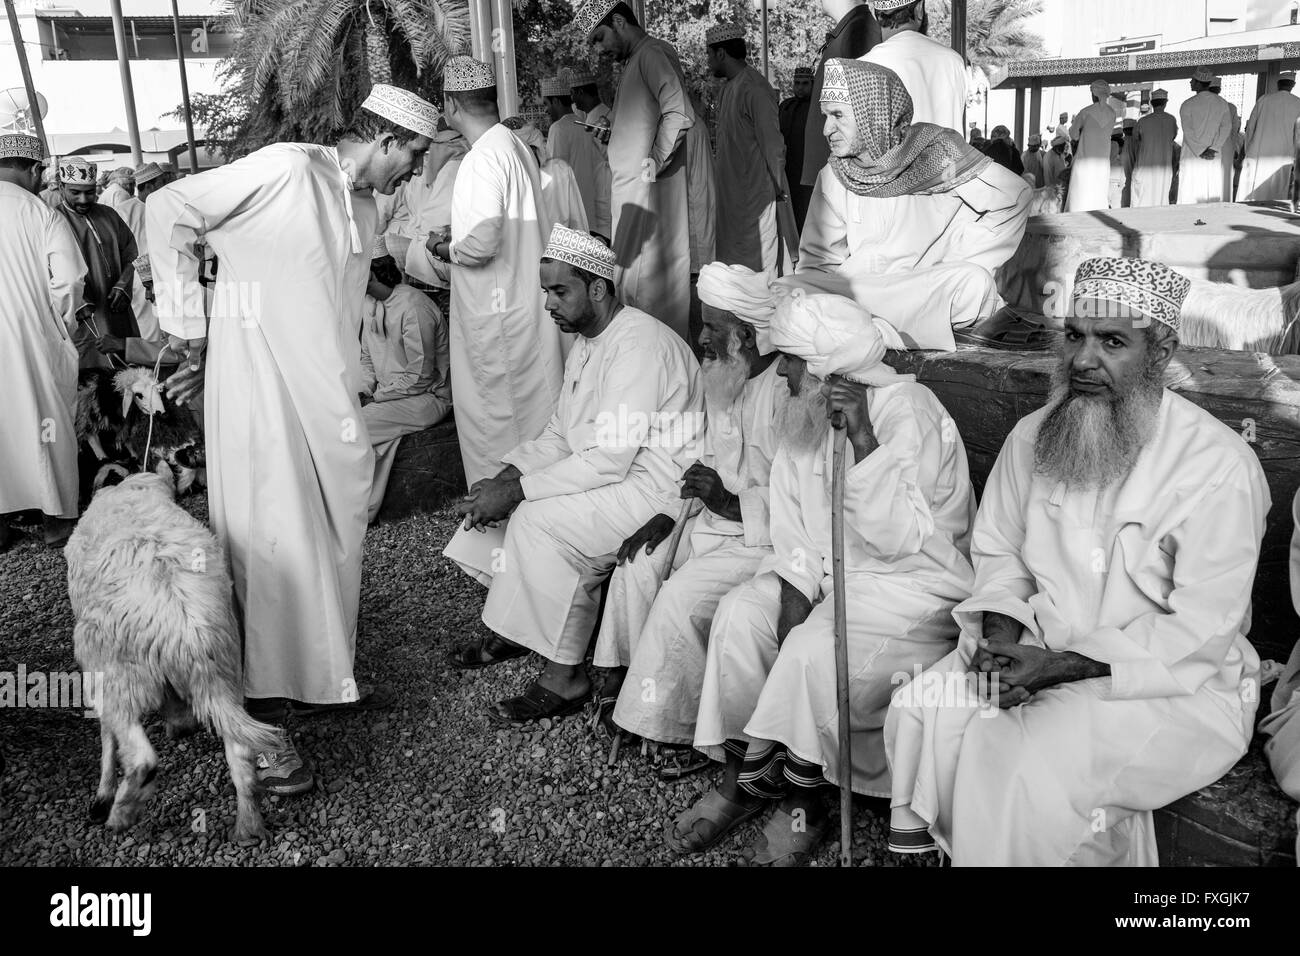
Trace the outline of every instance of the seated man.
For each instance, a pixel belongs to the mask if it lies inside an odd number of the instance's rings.
[[[1300,800],[1300,641],[1298,641],[1272,695],[1270,714],[1260,724],[1260,732],[1271,739],[1265,746],[1265,753],[1281,788],[1294,800]],[[1292,515],[1294,528],[1291,545],[1290,562],[1290,584],[1293,604],[1300,613],[1300,492],[1293,501]],[[1297,836],[1297,857],[1300,858],[1300,832]],[[1297,824],[1300,828],[1300,811],[1297,811]]]
[[[1154,865],[1157,861],[1152,811],[1215,781],[1247,751],[1256,708],[1259,660],[1247,639],[1251,589],[1270,500],[1262,469],[1249,445],[1214,417],[1162,386],[1163,374],[1177,348],[1180,309],[1191,284],[1164,265],[1135,259],[1092,259],[1080,265],[1050,404],[1020,421],[1006,441],[985,489],[971,544],[977,577],[973,596],[955,611],[962,633],[956,652],[896,694],[885,729],[893,780],[891,849],[909,853],[939,847],[958,865]]]
[[[378,514],[401,437],[423,430],[441,421],[451,409],[447,322],[429,296],[401,282],[401,275],[391,256],[372,261],[362,329],[362,361],[365,391],[361,393],[362,416],[375,452],[375,472],[368,508],[368,520],[373,522]]]
[[[832,157],[818,178],[801,239],[799,266],[792,281],[823,291],[849,295],[895,328],[909,348],[955,349],[952,327],[968,325],[991,315],[1001,306],[993,273],[1015,253],[1025,232],[1032,191],[1022,178],[965,143],[955,131],[925,123],[912,123],[912,101],[897,74],[870,61],[835,59],[828,61],[821,100]]]
[[[749,580],[772,551],[768,515],[768,480],[777,444],[777,419],[789,390],[779,375],[768,331],[774,306],[766,274],[718,262],[702,267],[698,286],[703,308],[703,379],[708,420],[704,458],[685,473],[681,495],[703,504],[676,556],[656,551],[673,530],[677,513],[659,513],[623,544],[611,581],[594,658],[595,666],[615,668],[602,689],[602,715],[617,701],[612,720],[633,734],[671,746],[661,751],[660,775],[671,780],[709,765],[692,746],[710,624],[719,600],[735,586]],[[674,571],[667,582],[662,582],[671,561]]]
[[[567,361],[558,407],[540,436],[504,455],[505,468],[494,477],[476,482],[456,509],[466,517],[465,532],[509,518],[501,551],[492,557],[491,572],[461,563],[480,580],[491,580],[481,619],[497,635],[454,650],[451,662],[462,668],[482,667],[534,651],[548,659],[544,670],[523,694],[494,704],[488,716],[511,724],[571,713],[584,705],[592,688],[582,665],[596,623],[602,584],[614,568],[620,545],[656,513],[676,510],[677,481],[704,434],[704,416],[698,364],[686,343],[661,321],[619,302],[613,289],[615,254],[596,238],[555,225],[541,260],[541,281],[548,309],[562,332],[578,334]],[[456,554],[460,543],[454,538],[446,553]]]
[[[749,852],[758,864],[799,865],[811,857],[827,824],[821,789],[828,782],[879,797],[891,791],[881,733],[893,686],[950,652],[958,632],[950,611],[969,595],[974,576],[966,549],[975,506],[963,445],[951,418],[930,390],[882,364],[886,346],[877,325],[851,300],[825,295],[795,295],[781,299],[772,323],[772,340],[791,394],[782,414],[781,442],[769,479],[773,554],[753,580],[734,589],[721,601],[712,623],[694,745],[727,764],[723,782],[668,826],[667,843],[680,853],[702,850],[774,799],[781,802]],[[844,538],[853,767],[839,767],[832,580],[832,428],[827,419],[838,411],[847,426]]]

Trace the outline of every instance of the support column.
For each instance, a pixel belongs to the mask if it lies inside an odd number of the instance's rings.
[[[492,62],[492,19],[491,0],[470,0],[469,4],[471,43],[471,56],[483,62]]]
[[[116,51],[119,66],[128,133],[132,149],[133,165],[140,165],[143,161],[140,135],[135,105],[132,81],[127,50],[121,0],[110,0]]]
[[[197,174],[199,171],[185,61],[184,51],[180,27],[177,0],[171,0],[174,33],[182,95],[182,106],[186,131],[189,161],[192,174]]]
[[[1023,150],[1027,145],[1025,126],[1026,120],[1026,92],[1023,86],[1015,89],[1015,140]]]
[[[46,155],[51,155],[49,142],[45,134],[37,92],[34,86],[17,16],[13,0],[4,0],[15,48],[36,134]]]
[[[491,9],[493,32],[491,47],[497,83],[497,94],[499,115],[505,117],[517,115],[519,111],[517,72],[513,40],[513,28],[511,0],[492,0]]]
[[[951,35],[952,47],[962,58],[964,63],[967,58],[967,0],[951,0]]]
[[[1030,88],[1029,126],[1031,131],[1041,134],[1043,127],[1041,120],[1042,100],[1042,81],[1035,81]]]

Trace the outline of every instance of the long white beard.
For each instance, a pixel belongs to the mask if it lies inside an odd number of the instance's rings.
[[[725,352],[721,349],[715,349],[718,355],[717,359],[705,359],[701,368],[707,407],[720,411],[729,409],[741,395],[751,370],[749,361],[740,354],[738,337],[732,329],[725,344]]]
[[[1078,489],[1105,489],[1127,476],[1155,431],[1163,390],[1162,373],[1149,360],[1139,378],[1124,390],[1112,395],[1071,395],[1068,389],[1068,372],[1062,362],[1053,373],[1051,409],[1041,422],[1035,441],[1035,472]]]
[[[782,406],[779,414],[778,429],[781,444],[795,455],[817,451],[825,440],[830,424],[827,415],[827,401],[821,393],[821,380],[805,371],[801,381],[799,394],[790,396]]]

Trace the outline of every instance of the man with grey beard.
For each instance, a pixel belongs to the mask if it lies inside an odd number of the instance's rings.
[[[1009,436],[989,478],[971,541],[976,574],[975,593],[954,612],[963,631],[956,651],[911,685],[958,682],[961,695],[897,694],[884,729],[893,778],[891,850],[917,852],[939,848],[957,865],[1154,865],[1158,862],[1151,812],[1219,779],[1248,749],[1258,697],[1259,660],[1247,638],[1251,590],[1270,496],[1259,462],[1248,444],[1212,416],[1161,385],[1176,350],[1181,308],[1191,283],[1163,265],[1136,259],[1093,259],[1080,265],[1050,404],[1022,420]]]
[[[704,324],[699,340],[705,354],[702,372],[708,420],[703,459],[689,468],[682,478],[681,498],[694,500],[688,533],[684,533],[676,556],[659,547],[672,531],[676,515],[659,513],[622,545],[610,586],[594,658],[595,666],[610,668],[599,703],[607,731],[618,733],[616,726],[658,743],[658,775],[671,780],[708,767],[708,759],[691,748],[710,624],[719,601],[731,588],[750,579],[772,552],[769,530],[768,481],[778,442],[777,422],[789,391],[779,376],[768,329],[775,306],[766,273],[716,262],[701,267],[698,284]],[[669,562],[675,570],[664,583]]]
[[[827,825],[825,786],[850,786],[857,793],[884,797],[890,790],[881,729],[894,686],[950,652],[958,632],[950,611],[969,595],[974,576],[966,548],[975,505],[962,444],[954,423],[930,390],[883,364],[888,328],[847,297],[796,293],[779,297],[771,335],[791,397],[782,416],[781,443],[769,478],[773,555],[754,578],[725,595],[713,617],[693,744],[727,766],[721,783],[668,825],[666,842],[679,853],[701,852],[772,802],[779,804],[746,855],[757,865],[799,866],[811,858]],[[833,609],[831,476],[833,464],[831,415],[843,414],[847,440],[843,520],[852,767],[839,763]]]

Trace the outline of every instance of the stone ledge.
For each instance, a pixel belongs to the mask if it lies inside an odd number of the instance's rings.
[[[464,474],[453,414],[441,422],[420,432],[403,437],[390,473],[389,482],[378,520],[383,521],[398,520],[415,513],[437,511],[453,498],[466,492]]]

